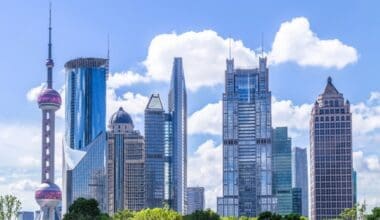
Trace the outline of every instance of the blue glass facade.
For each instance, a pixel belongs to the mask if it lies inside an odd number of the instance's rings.
[[[106,79],[108,63],[108,59],[92,58],[79,58],[67,62],[65,65],[66,75],[66,92],[65,97],[66,101],[65,112],[65,146],[69,149],[65,150],[64,159],[65,163],[63,168],[64,172],[63,179],[64,192],[63,213],[77,197],[96,198],[101,206],[102,210],[105,211],[106,207],[104,196],[105,160],[105,148],[106,144],[105,125],[106,103]]]
[[[292,204],[292,167],[291,154],[292,156],[291,147],[291,140],[288,136],[288,127],[279,127],[274,129],[273,130],[272,152],[273,174],[273,192],[277,199],[277,205],[276,212],[282,215],[286,215],[292,213],[293,209]]]
[[[86,152],[86,147],[100,132],[105,131],[106,99],[106,81],[107,67],[108,63],[107,59],[93,58],[81,58],[69,61],[65,64],[66,74],[66,96],[65,134],[66,142],[72,149],[85,150]]]
[[[264,211],[274,211],[276,201],[272,194],[272,149],[271,106],[271,95],[268,84],[268,69],[266,65],[266,58],[260,58],[259,63],[259,68],[253,69],[235,69],[233,59],[227,59],[227,69],[225,73],[225,92],[223,95],[223,197],[218,198],[218,213],[223,216],[255,216]]]
[[[308,210],[309,212],[308,203],[308,197],[309,192],[308,187],[308,169],[307,152],[306,148],[302,148],[296,147],[293,150],[293,162],[292,166],[293,178],[292,183],[293,187],[301,189],[302,193],[302,210],[301,214],[304,216],[308,216]]]
[[[164,196],[165,188],[165,146],[165,113],[163,108],[162,103],[158,94],[153,94],[150,99],[145,110],[145,137],[146,149],[145,153],[146,161],[146,172],[147,194],[147,205],[149,208],[158,207],[163,207],[164,202],[165,198]]]
[[[204,187],[188,187],[187,190],[187,199],[188,203],[187,208],[187,213],[188,215],[193,213],[196,211],[200,210],[204,210],[205,204],[204,189],[205,191]]]
[[[172,208],[180,213],[185,214],[186,212],[186,201],[187,169],[187,95],[184,74],[182,62],[182,58],[174,58],[172,75],[169,94],[169,114],[171,114],[172,120],[172,157],[171,159],[173,175],[172,183],[172,190],[170,190],[173,194]]]
[[[302,189],[297,187],[292,189],[292,204],[293,206],[292,213],[296,213],[297,214],[302,215],[303,204],[302,199]]]
[[[97,200],[102,211],[106,210],[106,204],[105,189],[106,189],[105,160],[106,132],[101,132],[86,148],[87,150],[84,155],[75,166],[71,169],[66,170],[66,176],[65,180],[66,186],[66,195],[67,209],[78,197],[89,198],[93,198]]]

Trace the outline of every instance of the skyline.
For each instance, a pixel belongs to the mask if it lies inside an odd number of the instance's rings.
[[[241,62],[243,66],[251,63],[255,65],[254,55],[251,48],[257,48],[259,40],[255,41],[247,39],[247,33],[242,34],[239,30],[232,34],[227,34],[225,30],[219,30],[210,26],[181,28],[174,25],[178,34],[170,34],[172,30],[158,31],[153,36],[146,36],[139,47],[147,47],[143,49],[137,49],[132,51],[149,51],[146,61],[147,72],[158,69],[158,73],[150,78],[146,76],[140,62],[144,59],[143,52],[136,52],[139,57],[129,58],[119,51],[123,44],[118,38],[119,34],[110,33],[111,37],[111,73],[109,81],[108,97],[110,104],[107,108],[107,121],[109,115],[117,110],[120,104],[127,109],[137,123],[138,130],[142,131],[143,113],[150,93],[156,90],[164,97],[169,86],[164,73],[170,74],[166,66],[170,66],[172,57],[169,57],[182,50],[187,45],[191,43],[193,47],[193,53],[177,54],[184,57],[184,72],[190,76],[185,76],[189,90],[189,168],[194,169],[188,171],[195,173],[198,169],[191,166],[191,162],[197,166],[197,161],[203,161],[210,155],[218,164],[208,164],[207,170],[219,170],[221,166],[221,159],[216,156],[216,152],[221,152],[220,143],[221,118],[210,121],[203,127],[197,128],[197,122],[208,119],[207,115],[221,112],[220,103],[223,84],[219,81],[224,72],[224,62],[228,55],[228,36],[232,36],[232,53],[237,63]],[[257,40],[262,32],[268,37],[267,43],[270,38],[276,38],[281,29],[283,24],[298,25],[305,28],[304,24],[311,24],[305,30],[313,31],[319,39],[323,40],[336,38],[340,40],[342,45],[356,49],[356,62],[351,62],[340,69],[335,68],[300,66],[291,62],[283,62],[282,64],[270,65],[270,88],[274,94],[273,109],[273,126],[289,126],[291,136],[296,143],[292,146],[299,145],[305,148],[308,144],[308,125],[300,122],[306,121],[311,110],[311,105],[315,97],[320,94],[327,76],[331,74],[337,86],[353,104],[354,144],[357,162],[356,166],[363,170],[358,170],[358,182],[359,202],[366,196],[370,196],[380,192],[369,189],[363,189],[364,182],[362,178],[366,172],[374,173],[380,169],[379,156],[379,150],[373,147],[378,143],[378,124],[375,120],[379,117],[379,109],[380,93],[374,93],[370,96],[371,92],[379,91],[378,87],[374,86],[378,76],[374,74],[363,84],[361,79],[356,79],[353,75],[361,75],[354,72],[368,74],[373,72],[362,66],[368,61],[366,50],[360,48],[360,44],[352,37],[347,36],[353,33],[339,29],[333,30],[330,24],[321,24],[319,20],[306,17],[297,19],[299,12],[284,19],[275,19],[264,23],[270,25],[273,31],[252,31]],[[20,169],[29,169],[28,166],[37,167],[39,139],[33,139],[34,135],[39,137],[39,114],[34,100],[35,96],[30,95],[31,103],[24,99],[28,90],[40,84],[44,76],[42,69],[45,67],[41,64],[45,59],[45,40],[46,36],[34,39],[39,34],[30,35],[30,40],[34,40],[36,57],[31,56],[30,63],[25,65],[29,71],[33,70],[34,77],[30,79],[23,74],[18,76],[27,80],[18,81],[19,90],[7,89],[8,85],[2,82],[0,96],[3,100],[7,100],[9,106],[19,106],[19,101],[23,103],[22,113],[28,112],[25,117],[18,108],[4,108],[0,117],[1,128],[5,131],[0,141],[0,146],[9,149],[9,144],[22,145],[22,149],[26,148],[24,156],[28,158],[30,163]],[[93,28],[102,32],[96,40],[97,44],[96,49],[81,48],[80,42],[90,48],[91,44],[86,38],[78,38],[75,44],[77,48],[73,49],[62,47],[65,45],[62,37],[68,34],[61,35],[54,43],[55,47],[54,52],[55,57],[59,57],[54,74],[59,79],[55,83],[55,88],[61,88],[64,74],[60,71],[63,67],[63,63],[72,58],[81,55],[82,50],[92,56],[100,55],[104,57],[106,53],[106,40],[107,32],[99,28]],[[206,185],[206,206],[209,206],[210,200],[215,200],[216,195],[221,196],[217,184],[204,183],[205,177],[210,177],[210,171],[205,171],[199,178],[189,174],[190,187],[194,184]],[[53,30],[54,36],[60,35],[67,25],[62,25],[62,13],[65,7],[60,3],[53,2],[53,12],[57,14],[53,18]],[[25,134],[32,133],[30,138],[24,138],[33,140],[33,150],[30,149],[30,141],[16,141],[22,143],[10,143],[6,141],[7,135],[14,135],[12,129],[26,131]],[[207,54],[212,55],[210,59],[206,59],[201,63],[203,68],[197,69],[191,65],[200,58],[199,54],[204,43],[216,42],[217,51],[210,47],[204,48]],[[24,189],[32,185],[35,174],[31,176],[15,178],[15,188],[20,187]],[[13,181],[3,168],[0,176],[1,182],[0,191],[4,190],[6,185],[5,181]],[[219,76],[206,78],[205,82],[199,82],[197,73],[210,72]],[[115,73],[123,70],[133,70],[139,74],[129,74],[122,84],[119,77],[124,75]],[[15,59],[10,59],[10,63],[1,63],[4,68],[0,75],[4,74]],[[44,10],[49,6],[44,2],[39,18],[47,20]],[[41,34],[45,34],[45,24],[35,24]],[[57,132],[62,132],[63,125],[61,117],[57,122]],[[0,158],[7,164],[11,164],[10,170],[20,164],[7,162],[6,158]],[[213,66],[212,61],[216,59],[218,63],[222,60],[223,66]],[[9,100],[9,91],[15,91],[15,99]],[[122,96],[126,94],[122,100],[117,101],[112,95]],[[290,87],[289,83],[293,83],[295,91],[286,91]],[[373,139],[371,145],[361,141],[365,138],[369,140]],[[237,44],[235,39],[243,39],[244,45]],[[61,143],[62,135],[57,135],[56,143]],[[56,156],[58,167],[60,162],[60,151]],[[165,59],[157,60],[161,54],[166,54]],[[367,177],[376,180],[376,174],[372,174]],[[267,51],[271,51],[271,43],[267,44]],[[339,66],[339,62],[333,59],[333,65]],[[376,69],[377,64],[372,63],[371,68]],[[368,116],[368,121],[358,118]],[[173,42],[174,46],[168,45],[167,41]],[[219,191],[209,196],[212,190]],[[84,17],[78,21],[89,21]],[[196,152],[207,152],[206,156]],[[284,78],[290,78],[295,81],[284,80]],[[362,195],[361,190],[369,190]],[[1,62],[8,59],[2,56]],[[24,67],[15,69],[21,72]],[[20,129],[19,124],[26,122]],[[89,33],[84,29],[84,36]],[[133,103],[137,108],[130,108]],[[299,96],[300,87],[303,92]],[[6,57],[12,57],[12,52]],[[158,47],[162,42],[163,48]],[[215,31],[201,31],[208,29]],[[202,97],[206,92],[210,94]],[[321,53],[329,58],[328,54]],[[19,159],[11,156],[10,159]],[[363,178],[369,182],[374,181]],[[67,53],[72,53],[69,58]],[[320,66],[326,65],[320,62]],[[166,109],[167,103],[163,103]],[[326,34],[324,27],[328,30]],[[103,39],[104,44],[100,44]],[[6,52],[8,47],[4,47]],[[63,60],[67,56],[69,59]],[[286,119],[287,115],[291,118]],[[373,122],[368,123],[369,119]],[[57,22],[54,21],[57,16]],[[6,76],[6,78],[15,76]],[[30,182],[21,182],[25,180]],[[188,32],[194,30],[196,32]],[[195,77],[191,77],[195,73]],[[297,84],[305,84],[301,86]],[[161,87],[162,91],[157,87]]]

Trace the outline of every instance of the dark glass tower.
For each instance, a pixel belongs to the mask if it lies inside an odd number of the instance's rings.
[[[293,212],[292,201],[292,176],[291,153],[291,140],[288,136],[288,131],[287,127],[280,127],[273,129],[272,155],[273,171],[273,192],[277,199],[277,205],[276,212],[282,215],[286,215]]]
[[[308,186],[308,169],[307,152],[305,148],[302,148],[297,147],[293,148],[293,165],[292,163],[293,178],[292,182],[293,187],[297,188],[301,190],[302,202],[302,215],[304,216],[308,216],[308,197],[309,193]]]
[[[174,58],[173,68],[169,94],[169,113],[172,117],[172,163],[173,174],[172,185],[173,188],[170,190],[173,194],[172,208],[180,213],[185,214],[186,212],[186,197],[187,175],[187,95],[184,74],[182,62],[182,58],[176,57],[178,58]]]
[[[310,140],[311,144],[310,153],[310,159],[311,165],[310,169],[311,183],[311,219],[316,220],[331,219],[337,218],[344,209],[353,207],[353,190],[352,175],[353,171],[352,158],[352,122],[349,102],[344,100],[343,94],[339,93],[333,84],[331,77],[329,77],[324,92],[318,96],[311,113],[310,128]]]
[[[61,191],[58,186],[54,183],[55,179],[54,171],[55,167],[55,162],[54,158],[55,154],[55,112],[61,107],[61,98],[58,92],[52,88],[53,78],[52,74],[54,65],[54,62],[52,58],[52,50],[51,33],[52,29],[51,24],[51,7],[49,13],[49,30],[48,57],[46,62],[47,72],[47,87],[41,93],[38,98],[38,105],[42,112],[42,143],[41,150],[42,154],[41,161],[41,185],[35,190],[35,198],[41,209],[40,211],[40,215],[36,216],[36,219],[47,220],[52,220],[60,217],[57,213],[57,206],[61,203],[62,197]]]
[[[145,137],[146,149],[145,153],[146,163],[146,172],[147,194],[147,207],[151,208],[158,207],[162,207],[164,203],[165,177],[165,122],[166,114],[163,107],[159,94],[153,94],[150,98],[145,110]]]
[[[269,90],[268,73],[268,69],[266,65],[266,58],[260,58],[259,63],[259,68],[251,69],[235,69],[233,59],[227,59],[227,68],[225,74],[225,92],[223,95],[223,197],[218,198],[218,213],[223,216],[248,216],[253,217],[264,211],[274,211],[275,205],[275,201],[272,194],[272,134],[271,111],[271,93]]]

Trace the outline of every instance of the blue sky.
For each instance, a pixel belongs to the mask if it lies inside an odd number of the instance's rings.
[[[70,59],[88,56],[105,58],[107,51],[107,34],[111,37],[111,76],[109,81],[107,110],[109,116],[120,104],[132,114],[137,128],[142,130],[143,112],[148,96],[153,92],[159,92],[166,106],[172,56],[183,56],[188,89],[189,139],[189,185],[206,185],[207,206],[214,207],[216,196],[221,194],[221,164],[220,129],[221,115],[220,102],[223,90],[224,61],[228,54],[228,45],[231,37],[233,58],[238,66],[256,66],[257,51],[261,46],[261,35],[264,35],[264,48],[269,58],[270,78],[270,88],[274,97],[273,104],[273,125],[278,126],[289,126],[294,145],[308,147],[308,117],[311,105],[324,88],[327,76],[332,76],[335,85],[353,105],[354,121],[354,164],[359,173],[359,199],[367,201],[371,206],[380,204],[380,191],[374,187],[363,187],[380,182],[380,151],[377,147],[380,143],[380,82],[378,57],[380,33],[380,18],[377,14],[380,2],[372,1],[319,1],[304,3],[299,1],[136,1],[65,0],[53,2],[53,55],[55,62],[54,87],[63,90],[64,79],[63,64]],[[0,149],[8,153],[0,155],[0,193],[13,192],[22,198],[25,209],[36,209],[33,199],[33,189],[39,181],[40,133],[40,112],[34,100],[41,82],[45,81],[46,73],[44,64],[47,54],[48,1],[14,1],[1,2],[0,25],[0,67],[0,98],[4,103],[0,109]],[[58,115],[57,138],[56,143],[61,143],[63,127],[62,111]],[[57,172],[60,172],[61,154],[57,151]]]

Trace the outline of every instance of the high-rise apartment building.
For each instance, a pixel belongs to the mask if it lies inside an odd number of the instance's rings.
[[[292,171],[293,173],[292,182],[292,186],[301,190],[302,204],[302,215],[304,216],[308,216],[308,197],[309,193],[308,184],[308,169],[307,152],[306,148],[295,147],[292,151],[293,155]]]
[[[352,175],[353,171],[352,158],[352,121],[349,102],[344,100],[343,94],[339,93],[333,84],[331,77],[329,77],[324,92],[318,96],[311,113],[310,128],[310,140],[311,144],[310,153],[311,199],[311,219],[315,220],[330,219],[336,218],[344,209],[353,207],[353,190]]]
[[[188,201],[187,208],[187,214],[191,214],[195,212],[196,211],[200,211],[204,210],[205,205],[205,201],[204,192],[205,191],[204,187],[188,187],[187,190],[187,203]]]
[[[225,92],[223,95],[223,197],[218,198],[217,205],[218,213],[223,216],[255,216],[264,211],[274,211],[276,201],[273,196],[272,191],[272,142],[271,103],[271,92],[269,91],[268,70],[266,63],[266,58],[259,58],[259,67],[254,69],[234,69],[234,59],[227,59],[227,69],[225,73]]]
[[[108,60],[99,58],[79,58],[67,62],[65,65],[66,75],[66,97],[64,154],[63,181],[64,193],[63,211],[64,213],[72,202],[79,197],[94,198],[98,200],[102,211],[106,211],[105,186],[105,152],[106,140],[105,125],[106,103],[106,80],[108,68]]]
[[[121,108],[116,112],[112,116],[109,123],[109,130],[107,133],[107,185],[108,207],[108,213],[112,214],[126,209],[131,210],[138,211],[146,207],[146,195],[145,172],[145,145],[144,140],[139,131],[134,130],[133,122],[129,114]]]
[[[273,129],[272,146],[272,158],[273,180],[273,192],[277,199],[277,203],[276,212],[282,215],[286,215],[292,213],[293,209],[292,204],[292,177],[291,144],[291,140],[288,136],[288,127],[278,127]]]
[[[187,175],[187,97],[185,81],[182,60],[182,58],[176,57],[174,60],[169,95],[168,94],[169,102],[169,114],[171,115],[172,125],[172,149],[171,151],[172,155],[171,160],[172,174],[172,187],[170,190],[173,199],[171,205],[173,209],[183,214],[186,214],[186,197]]]

